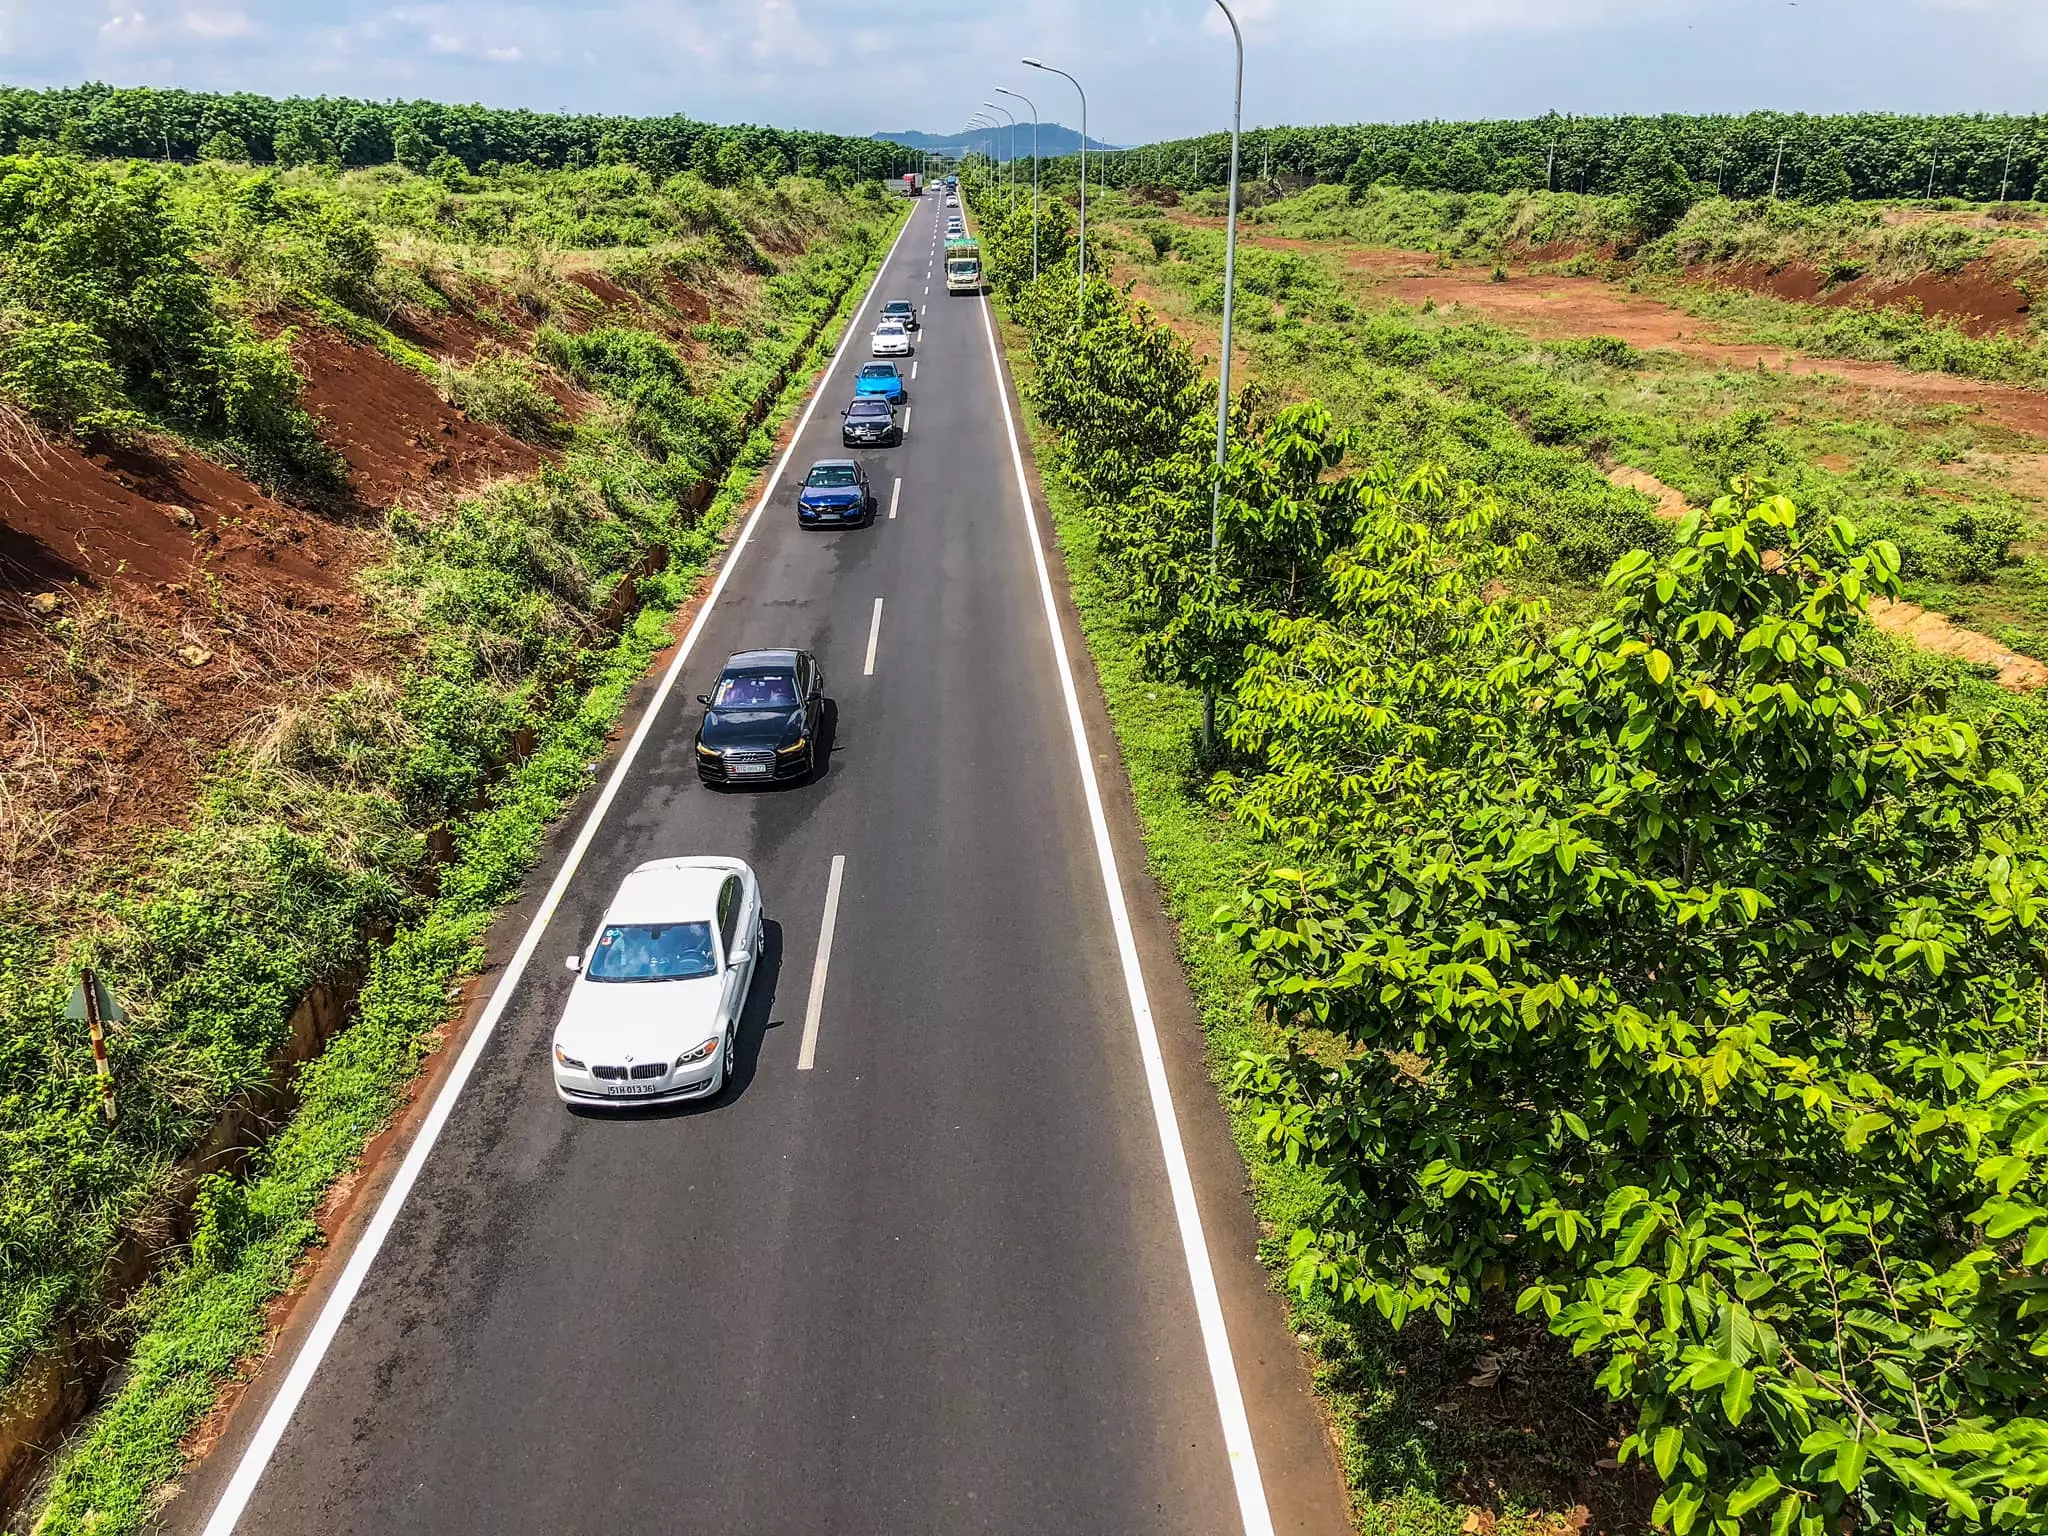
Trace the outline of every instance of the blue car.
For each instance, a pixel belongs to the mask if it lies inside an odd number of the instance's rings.
[[[861,368],[855,380],[855,397],[876,396],[887,400],[893,405],[901,405],[906,396],[903,377],[897,365],[889,362],[870,362]]]
[[[832,459],[815,462],[807,475],[798,500],[800,526],[863,524],[873,521],[875,502],[864,470],[852,459]]]

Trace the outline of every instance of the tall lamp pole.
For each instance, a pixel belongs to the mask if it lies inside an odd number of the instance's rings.
[[[1089,143],[1087,97],[1079,81],[1067,72],[1045,64],[1036,58],[1027,56],[1021,61],[1027,66],[1059,75],[1073,85],[1080,98],[1082,113],[1080,157],[1079,287],[1081,309],[1077,319],[1085,321],[1087,155]]]
[[[1238,206],[1243,74],[1243,42],[1237,20],[1225,0],[1213,0],[1230,24],[1236,51],[1236,58],[1222,326],[1222,345],[1217,422],[1216,475],[1212,501],[1211,558],[1212,588],[1218,579],[1220,567],[1220,502],[1228,438],[1234,307],[1234,271]],[[1203,740],[1205,753],[1214,754],[1216,699],[1213,682],[1204,689]]]
[[[1015,172],[1016,150],[1015,140],[1016,120],[1014,114],[998,104],[986,101],[981,105],[991,111],[1000,113],[1008,119],[1009,131],[1010,206],[1014,211],[1015,201]]]
[[[1039,197],[1039,163],[1037,133],[1039,110],[1027,96],[998,86],[995,93],[1010,96],[1025,102],[1032,114],[1032,273],[1034,281],[1038,278],[1038,219]]]

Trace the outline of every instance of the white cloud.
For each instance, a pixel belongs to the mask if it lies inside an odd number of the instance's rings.
[[[219,10],[206,8],[187,8],[179,17],[179,26],[187,32],[210,41],[220,41],[255,36],[256,28],[246,13],[238,9]]]

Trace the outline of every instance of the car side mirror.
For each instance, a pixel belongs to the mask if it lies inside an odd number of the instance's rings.
[[[571,974],[580,974],[582,967],[581,956],[572,954],[565,958],[565,967]]]
[[[711,702],[709,694],[700,694],[696,696],[697,702],[709,708]]]

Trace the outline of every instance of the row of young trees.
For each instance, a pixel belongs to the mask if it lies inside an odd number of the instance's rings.
[[[722,127],[680,117],[638,118],[591,114],[554,114],[422,101],[381,103],[338,97],[276,99],[246,93],[220,94],[170,89],[93,86],[46,90],[0,89],[0,153],[50,146],[93,157],[190,160],[206,157],[286,164],[334,163],[348,167],[396,162],[423,172],[444,154],[472,173],[494,165],[557,168],[633,162],[658,177],[689,169],[717,186],[788,173],[819,174],[836,169],[850,176],[881,177],[894,173],[907,156],[899,147],[846,136],[758,127]]]
[[[1676,1532],[2036,1531],[2048,1524],[2048,873],[2043,793],[2010,766],[2003,725],[1966,723],[1922,698],[1878,693],[1852,663],[1871,597],[1896,591],[1897,552],[1749,483],[1681,526],[1670,554],[1625,554],[1608,576],[1605,614],[1562,633],[1507,591],[1530,542],[1504,542],[1492,499],[1425,466],[1351,466],[1347,437],[1314,402],[1270,412],[1243,396],[1221,482],[1221,559],[1209,558],[1213,393],[1187,345],[1099,280],[1078,297],[1073,264],[1018,279],[1015,218],[992,218],[993,276],[1035,355],[1034,407],[1058,440],[1049,460],[1081,494],[1147,663],[1161,677],[1218,687],[1231,759],[1212,796],[1273,850],[1218,922],[1242,950],[1285,1049],[1243,1059],[1235,1079],[1272,1148],[1325,1174],[1330,1202],[1291,1237],[1291,1281],[1402,1323],[1423,1314],[1451,1327],[1499,1292],[1545,1320],[1638,1415],[1621,1455],[1650,1461],[1665,1487],[1653,1517]]]
[[[1757,113],[1744,116],[1570,117],[1553,114],[1538,119],[1256,129],[1243,136],[1242,173],[1246,178],[1367,185],[1384,180],[1422,189],[1469,192],[1535,189],[1600,194],[1622,193],[1629,163],[1650,148],[1669,156],[1701,191],[1745,199],[1778,194],[1806,199],[1956,197],[1974,201],[2048,199],[2048,117],[1847,115],[1817,116]],[[1228,179],[1229,137],[1219,133],[1107,153],[1091,160],[1090,174],[1116,185],[1163,185],[1186,191],[1221,187]],[[1063,161],[1053,174],[1072,180],[1078,166]]]

